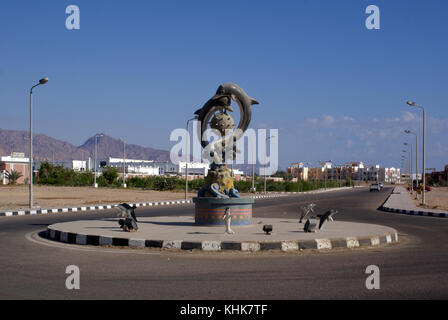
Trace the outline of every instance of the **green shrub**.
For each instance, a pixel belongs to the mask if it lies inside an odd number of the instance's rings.
[[[113,185],[117,179],[118,177],[118,172],[116,168],[112,167],[105,167],[104,169],[103,167],[102,175],[107,181],[109,185]]]

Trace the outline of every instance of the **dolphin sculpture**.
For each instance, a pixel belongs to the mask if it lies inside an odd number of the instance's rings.
[[[212,142],[213,145],[223,144],[228,145],[231,140],[235,141],[242,137],[244,133],[247,129],[251,120],[252,110],[252,105],[260,104],[257,100],[248,96],[244,90],[237,85],[232,83],[227,83],[219,86],[214,96],[205,103],[203,107],[195,112],[197,119],[202,124],[197,128],[197,133],[200,141],[203,148],[205,148],[211,143],[202,139],[210,120],[217,110],[234,112],[231,104],[232,100],[236,101],[238,103],[240,111],[240,120],[237,129],[233,131],[232,135]],[[215,161],[219,159],[222,163],[222,159],[214,157]]]

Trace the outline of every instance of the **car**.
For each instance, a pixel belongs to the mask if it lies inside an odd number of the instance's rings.
[[[384,187],[382,183],[379,183],[380,189],[383,189]]]
[[[377,183],[372,183],[370,186],[370,192],[374,191],[378,191],[378,193],[381,189],[380,185]]]

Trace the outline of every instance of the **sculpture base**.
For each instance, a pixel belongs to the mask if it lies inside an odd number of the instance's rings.
[[[223,218],[226,208],[230,208],[231,217],[232,217],[231,225],[237,226],[240,225],[252,225],[252,205],[254,202],[254,198],[224,198],[204,197],[202,198],[193,198],[193,202],[195,203],[195,224],[198,225],[210,226],[217,225],[225,225]]]

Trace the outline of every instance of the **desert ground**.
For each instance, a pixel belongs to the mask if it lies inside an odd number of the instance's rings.
[[[172,192],[166,191],[162,192],[150,190],[132,189],[95,188],[91,187],[64,187],[42,186],[35,185],[34,188],[34,205],[43,209],[52,208],[56,208],[85,205],[94,205],[115,203],[128,202],[132,203],[141,202],[147,202],[171,200],[183,200],[185,196],[183,191]],[[29,199],[28,186],[23,185],[11,186],[0,186],[0,211],[28,209]],[[196,193],[189,193],[189,198],[196,196]]]
[[[448,187],[431,187],[431,191],[425,193],[425,199],[426,205],[423,207],[425,208],[443,210],[447,210],[448,212]],[[419,196],[419,200],[414,200],[415,204],[419,207],[422,207],[420,202],[421,196],[420,194]]]

